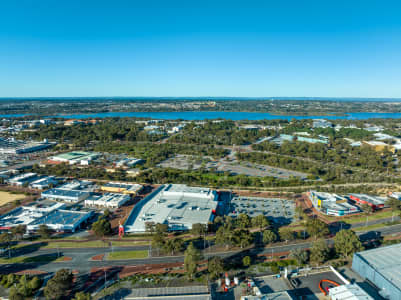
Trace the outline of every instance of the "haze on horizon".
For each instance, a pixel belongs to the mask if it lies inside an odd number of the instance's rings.
[[[203,96],[226,97],[332,97],[401,98],[401,4],[397,1],[360,1],[253,1],[246,4],[242,1],[112,1],[33,1],[1,1],[0,9],[0,97],[148,96],[161,97]]]

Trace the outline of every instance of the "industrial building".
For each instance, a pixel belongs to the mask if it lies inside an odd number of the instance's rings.
[[[5,214],[0,217],[0,230],[8,230],[15,226],[22,225],[28,225],[37,219],[44,215],[49,213],[54,210],[64,208],[64,203],[59,203],[47,201],[37,201],[28,205],[19,207]]]
[[[102,207],[113,208],[117,208],[123,205],[131,199],[130,195],[126,194],[107,193],[105,194],[94,194],[85,199],[85,206],[90,207]]]
[[[46,176],[44,177],[43,177],[30,183],[29,186],[34,189],[44,190],[52,186],[56,186],[58,184],[58,180],[53,176]]]
[[[61,201],[75,203],[79,202],[84,200],[90,196],[90,192],[86,191],[74,190],[67,190],[58,188],[54,188],[41,193],[41,196],[46,199],[57,201]]]
[[[312,191],[308,193],[309,198],[316,209],[328,215],[341,216],[357,213],[360,211],[358,207],[350,204],[346,198],[336,194]]]
[[[323,119],[313,119],[313,122],[312,127],[315,128],[329,128],[333,127],[333,124],[327,120]]]
[[[34,231],[38,229],[40,225],[45,225],[51,229],[57,231],[65,231],[74,232],[84,223],[92,216],[93,212],[80,211],[60,210],[54,210],[47,214],[46,214],[39,218],[28,224],[27,229],[29,231]]]
[[[22,154],[35,152],[39,151],[44,150],[53,146],[54,144],[46,142],[48,141],[43,142],[25,141],[24,141],[12,139],[8,139],[0,138],[0,153],[5,154]]]
[[[35,173],[24,173],[10,178],[7,180],[8,184],[15,186],[20,186],[20,187],[35,181],[39,179],[39,176]]]
[[[360,252],[354,254],[352,265],[352,269],[362,277],[374,284],[379,290],[379,294],[386,299],[395,300],[401,299],[401,243],[399,244],[377,248]]]
[[[77,164],[84,165],[89,165],[92,161],[100,156],[100,154],[99,153],[91,152],[78,151],[75,151],[71,152],[65,153],[50,157],[49,159],[49,163],[67,163],[71,165]]]
[[[342,285],[335,287],[330,288],[329,291],[329,295],[331,300],[375,300],[371,296],[358,285],[356,284],[349,284],[347,285]]]
[[[349,198],[354,201],[360,205],[366,204],[370,206],[374,210],[376,210],[384,207],[387,200],[387,197],[383,197],[373,196],[365,194],[357,194],[353,193],[355,194],[349,194]]]
[[[139,184],[133,184],[117,182],[109,182],[105,184],[99,188],[103,191],[111,192],[116,193],[121,193],[135,195],[142,190],[143,186]]]
[[[218,195],[216,191],[208,188],[194,187],[178,184],[167,184],[160,187],[136,204],[131,212],[124,225],[126,232],[136,233],[145,232],[147,223],[154,224],[167,224],[170,231],[177,231],[190,230],[193,224],[199,223],[204,224],[213,221],[215,212],[218,204]]]

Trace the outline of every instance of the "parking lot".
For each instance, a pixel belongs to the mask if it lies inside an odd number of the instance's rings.
[[[223,158],[219,160],[215,160],[211,157],[205,156],[195,156],[178,154],[158,164],[158,167],[167,168],[173,168],[183,170],[193,169],[194,170],[199,169],[202,167],[208,170],[215,170],[219,172],[228,172],[233,175],[241,175],[261,177],[274,177],[280,179],[288,179],[292,177],[298,177],[302,179],[306,179],[308,174],[291,170],[278,168],[266,165],[256,164],[248,162],[240,162],[234,158],[230,160]]]
[[[294,217],[295,205],[293,201],[283,199],[275,198],[268,198],[250,197],[236,196],[231,199],[229,214],[230,216],[235,217],[242,213],[249,215],[250,217],[254,217],[258,215],[263,215],[267,217],[271,222],[278,224],[287,224],[291,223]]]

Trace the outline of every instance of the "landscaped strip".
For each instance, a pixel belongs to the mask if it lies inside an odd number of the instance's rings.
[[[113,252],[108,254],[107,259],[108,260],[119,260],[132,259],[136,259],[147,258],[148,256],[148,251],[146,250],[139,250],[137,251],[119,251]]]

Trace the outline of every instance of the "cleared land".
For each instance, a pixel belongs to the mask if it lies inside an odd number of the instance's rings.
[[[136,259],[147,258],[148,256],[148,251],[146,250],[140,250],[136,251],[125,251],[113,252],[108,254],[107,260],[119,260],[132,259]]]
[[[25,197],[25,195],[23,194],[13,194],[9,192],[1,191],[0,192],[0,206],[2,206],[8,203],[12,202],[16,200],[24,199]]]

